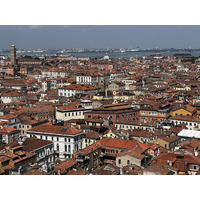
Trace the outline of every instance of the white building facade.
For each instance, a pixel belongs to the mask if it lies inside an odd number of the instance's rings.
[[[82,131],[71,127],[67,127],[52,125],[47,125],[50,127],[46,127],[46,125],[42,125],[35,127],[26,132],[28,137],[32,137],[34,134],[37,138],[45,140],[52,141],[54,145],[55,157],[62,159],[71,158],[73,154],[81,149],[82,149],[83,138],[84,134]]]
[[[82,94],[80,93],[89,94],[96,94],[100,89],[100,87],[94,85],[86,84],[70,84],[72,85],[68,85],[58,88],[58,96],[71,97],[76,95],[77,94]]]

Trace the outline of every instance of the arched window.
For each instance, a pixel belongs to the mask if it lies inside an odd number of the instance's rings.
[[[65,145],[65,151],[67,151],[67,145]]]
[[[57,151],[59,151],[59,144],[57,144]]]

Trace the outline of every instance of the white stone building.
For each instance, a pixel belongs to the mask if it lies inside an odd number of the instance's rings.
[[[53,125],[49,122],[50,123],[40,125],[28,130],[27,132],[27,136],[30,137],[35,136],[40,139],[51,141],[55,144],[54,145],[55,156],[60,158],[61,159],[71,158],[73,154],[81,149],[82,149],[82,145],[84,133],[80,130],[77,129],[70,126],[63,126]]]
[[[89,94],[96,94],[100,89],[100,87],[94,85],[84,84],[72,84],[70,85],[69,85],[58,88],[58,96],[63,96],[67,97],[76,96],[74,95],[82,93]]]
[[[76,83],[79,84],[88,84],[93,85],[98,84],[100,77],[100,75],[96,73],[92,74],[88,72],[89,73],[85,73],[79,74],[76,76]]]
[[[68,105],[60,107],[59,106],[56,110],[56,119],[59,120],[66,121],[72,119],[84,119],[84,113],[92,110],[92,101],[88,100],[83,100],[80,104],[76,105],[77,104],[72,105]]]
[[[42,78],[48,77],[57,78],[62,77],[63,78],[67,76],[67,72],[66,72],[62,69],[52,69],[48,70],[46,69],[42,71]]]
[[[11,114],[8,114],[0,116],[0,122],[6,122],[6,125],[9,127],[14,128],[20,130],[21,130],[21,122],[19,118],[15,115]]]
[[[189,130],[193,130],[198,129],[200,128],[200,124],[199,119],[193,116],[174,116],[170,118],[169,121],[175,125],[184,124],[186,125],[186,129],[187,127]]]
[[[25,98],[25,95],[24,94],[20,94],[20,93],[13,91],[15,92],[11,92],[5,91],[6,92],[2,92],[1,97],[1,102],[6,104],[7,103],[12,103],[19,99]]]

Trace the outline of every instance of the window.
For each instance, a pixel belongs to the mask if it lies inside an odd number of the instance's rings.
[[[129,165],[130,164],[130,160],[127,160],[127,165]]]
[[[118,162],[118,164],[121,164],[121,159],[119,159]]]
[[[197,166],[193,166],[193,169],[196,170],[197,168]]]
[[[167,144],[163,145],[166,147],[164,148],[167,148]]]
[[[106,149],[106,152],[109,153],[111,151],[108,149]]]
[[[59,137],[57,137],[57,141],[59,141]]]
[[[68,148],[68,152],[71,153],[71,146],[69,144]]]
[[[118,153],[118,150],[116,150],[116,153]]]
[[[114,153],[114,150],[111,150],[111,153]]]
[[[68,142],[70,142],[70,139],[68,139]]]
[[[57,143],[57,151],[59,151],[59,145]]]
[[[65,138],[65,142],[67,142],[67,138]]]
[[[67,151],[67,145],[65,145],[65,151]]]

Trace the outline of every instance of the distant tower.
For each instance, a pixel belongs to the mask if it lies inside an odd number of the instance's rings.
[[[104,76],[101,76],[100,79],[99,85],[101,89],[101,91],[105,91],[105,81]]]
[[[11,65],[16,65],[17,64],[16,59],[16,49],[14,45],[12,45],[10,49]]]

